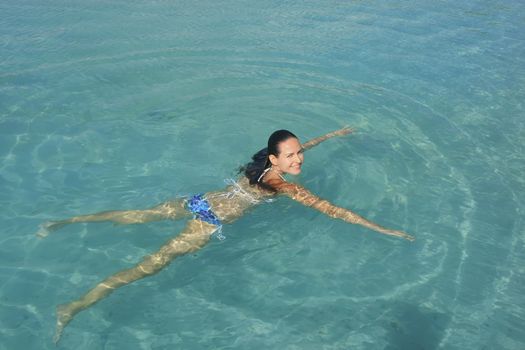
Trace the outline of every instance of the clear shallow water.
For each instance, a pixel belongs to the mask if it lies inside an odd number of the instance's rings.
[[[96,349],[231,348],[324,349],[519,349],[524,347],[524,182],[524,6],[518,2],[324,2],[148,2],[128,1],[62,2],[17,1],[0,3],[0,202],[0,349],[52,349],[56,305],[76,298],[106,276],[134,264],[182,229],[183,223],[164,222],[132,226],[97,224],[71,226],[41,241],[33,236],[42,221],[110,209],[144,208],[179,195],[215,189],[264,144],[272,130],[287,127],[306,140],[350,123],[360,131],[344,139],[332,140],[308,152],[301,183],[330,201],[352,209],[383,225],[406,230],[418,238],[411,244],[333,220],[285,199],[262,206],[226,229],[227,241],[213,241],[199,253],[179,259],[159,274],[126,287],[81,314],[69,325],[59,348]]]

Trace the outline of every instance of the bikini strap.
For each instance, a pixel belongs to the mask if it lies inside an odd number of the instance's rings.
[[[270,168],[266,168],[260,176],[257,181],[259,183],[266,174],[266,173],[272,169],[272,167],[268,167]],[[278,174],[281,179],[286,182],[285,178],[280,174]]]
[[[261,182],[262,179],[268,172],[269,171],[271,170],[271,167],[267,168],[266,168],[259,177],[257,181],[258,183]]]

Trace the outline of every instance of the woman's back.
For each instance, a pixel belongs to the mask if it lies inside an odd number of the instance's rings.
[[[229,185],[225,189],[220,191],[208,192],[205,196],[213,209],[213,211],[223,223],[231,223],[243,215],[245,211],[263,202],[271,200],[271,198],[275,196],[275,193],[263,189],[258,186],[249,184],[249,180],[244,176],[242,176],[235,181],[233,180],[228,181]]]

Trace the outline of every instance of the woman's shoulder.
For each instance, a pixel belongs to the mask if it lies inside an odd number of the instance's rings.
[[[307,192],[305,188],[295,183],[286,181],[286,180],[280,177],[276,177],[266,178],[262,179],[261,184],[250,184],[249,180],[246,176],[242,176],[237,180],[237,184],[244,190],[258,196],[263,197],[270,197],[275,196],[281,194],[292,195]]]
[[[272,188],[275,192],[285,194],[295,193],[303,188],[299,185],[295,183],[291,182],[289,182],[280,177],[276,177],[272,178],[266,179],[264,183],[268,186]]]

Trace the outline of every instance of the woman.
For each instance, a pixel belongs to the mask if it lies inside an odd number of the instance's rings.
[[[177,257],[200,249],[207,243],[214,232],[219,231],[219,238],[223,238],[220,232],[223,224],[231,223],[242,216],[244,212],[255,205],[278,195],[285,195],[302,204],[318,210],[330,216],[354,224],[358,224],[381,233],[411,240],[415,238],[403,232],[384,228],[368,220],[349,210],[338,207],[314,195],[306,189],[296,184],[288,182],[283,178],[285,174],[299,175],[304,159],[304,151],[330,138],[351,133],[353,129],[346,127],[301,144],[295,135],[285,130],[276,131],[270,136],[267,147],[254,155],[251,162],[240,170],[245,173],[237,182],[233,182],[224,190],[202,194],[167,202],[147,210],[108,211],[90,215],[78,216],[65,220],[46,223],[39,232],[39,236],[45,236],[50,232],[70,223],[108,221],[124,224],[134,224],[166,219],[176,220],[193,216],[179,235],[166,243],[155,253],[146,257],[134,267],[119,272],[107,278],[77,300],[61,305],[57,309],[57,327],[55,337],[55,343],[59,340],[64,327],[71,321],[76,314],[107,296],[115,289],[137,280],[157,273]]]

